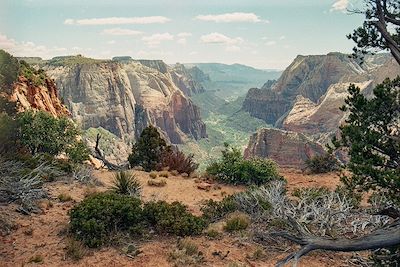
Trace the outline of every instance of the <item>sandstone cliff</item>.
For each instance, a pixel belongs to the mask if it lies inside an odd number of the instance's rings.
[[[285,131],[277,129],[260,129],[250,137],[249,143],[244,153],[246,158],[257,157],[268,158],[274,160],[279,165],[283,167],[291,167],[300,168],[304,167],[304,161],[312,157],[325,153],[324,149],[319,143],[314,142],[303,134],[294,132]]]
[[[361,64],[347,55],[338,53],[331,53],[327,55],[309,56],[298,56],[292,63],[283,73],[276,83],[265,86],[261,89],[250,89],[243,104],[243,109],[249,112],[253,116],[262,119],[271,124],[282,121],[290,111],[295,103],[298,95],[308,99],[316,104],[321,103],[325,97],[333,96],[327,93],[328,89],[335,84],[338,86],[350,83],[363,83],[371,80],[371,86],[382,81],[387,76],[392,78],[400,73],[400,69],[391,56],[387,54],[382,54],[366,57],[364,64]]]
[[[174,82],[171,73],[171,68],[161,61],[142,60],[138,61],[128,59],[120,61],[100,61],[78,57],[68,57],[63,59],[51,60],[43,65],[48,75],[55,79],[61,95],[72,114],[72,116],[83,129],[96,128],[101,127],[125,141],[128,146],[132,140],[139,135],[142,129],[151,124],[159,128],[167,140],[176,144],[182,143],[188,136],[197,139],[206,137],[206,131],[205,126],[200,117],[199,110]]]

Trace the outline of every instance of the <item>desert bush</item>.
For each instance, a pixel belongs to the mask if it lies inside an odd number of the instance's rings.
[[[186,238],[182,239],[178,239],[177,245],[175,249],[169,253],[169,261],[172,261],[176,267],[181,266],[200,266],[199,264],[203,263],[204,259],[203,253],[199,250],[198,246],[190,239]]]
[[[306,160],[305,162],[306,170],[313,174],[326,173],[338,170],[339,168],[339,164],[338,160],[331,154],[327,153],[323,155],[318,155]]]
[[[109,242],[112,233],[116,231],[126,231],[131,227],[141,225],[143,217],[142,216],[141,202],[139,199],[124,195],[107,192],[90,195],[86,198],[69,212],[70,220],[70,228],[72,233],[80,240],[90,247],[98,247]]]
[[[60,193],[62,194],[59,194],[57,198],[58,198],[60,202],[68,202],[73,200],[73,198],[69,195],[65,193]]]
[[[161,171],[159,174],[160,177],[168,178],[169,176],[169,172],[167,171]]]
[[[157,178],[158,174],[157,176],[157,172],[150,172],[149,175],[149,177],[153,179]]]
[[[187,211],[186,206],[178,202],[174,202],[170,204],[164,201],[160,201],[156,202],[150,202],[145,204],[143,210],[144,216],[149,224],[159,233],[167,233],[176,235],[181,236],[185,236],[196,235],[200,234],[205,227],[206,223],[203,218],[192,215],[191,213]]]
[[[0,113],[0,155],[7,155],[15,153],[17,150],[17,124],[15,120],[10,116],[5,113]]]
[[[112,189],[115,193],[119,194],[123,194],[138,197],[140,197],[142,189],[142,187],[140,183],[135,176],[131,173],[125,171],[121,171],[114,174],[113,186]]]
[[[17,229],[18,226],[12,218],[12,217],[4,213],[1,213],[0,216],[0,236],[5,236],[11,233],[13,229],[14,230]]]
[[[102,183],[95,177],[93,173],[93,169],[91,166],[83,164],[75,164],[72,170],[72,177],[77,181],[84,184],[89,185],[101,185]]]
[[[178,172],[179,173],[185,173],[190,174],[195,171],[198,167],[199,165],[193,161],[193,155],[190,155],[186,156],[183,152],[176,149],[174,150],[170,149],[165,151],[162,153],[160,165],[161,168],[165,167],[169,167],[169,170],[173,170]]]
[[[235,211],[238,209],[237,203],[235,201],[234,196],[226,196],[220,201],[215,201],[211,199],[206,201],[203,204],[201,208],[202,214],[203,212],[203,217],[209,221],[214,222],[222,218],[226,215]]]
[[[138,140],[134,145],[132,149],[132,153],[129,155],[128,160],[131,167],[139,166],[143,167],[145,171],[156,170],[161,160],[161,156],[168,147],[165,140],[161,136],[157,129],[153,126],[149,126],[143,130]]]
[[[69,239],[65,249],[66,249],[66,256],[74,261],[78,261],[84,257],[87,253],[87,249],[80,241],[70,238],[72,239]]]
[[[247,228],[250,224],[250,220],[249,216],[243,213],[240,213],[236,212],[238,213],[233,213],[228,217],[226,221],[226,225],[224,226],[224,230],[230,232],[238,231],[247,229]]]
[[[65,151],[69,158],[73,163],[82,163],[87,160],[89,160],[90,151],[86,144],[82,141],[75,141],[72,145],[66,148],[66,151]]]
[[[308,187],[304,188],[295,188],[293,192],[292,191],[292,196],[294,196],[301,200],[310,201],[310,202],[315,201],[325,196],[330,192],[328,188],[324,187]]]
[[[239,149],[229,147],[229,145],[225,144],[225,148],[222,152],[222,158],[218,161],[212,163],[206,168],[207,173],[213,175],[218,181],[230,184],[259,185],[264,184],[273,180],[278,180],[283,179],[278,173],[276,164],[272,160],[256,159],[244,159]]]
[[[147,184],[150,186],[158,187],[162,187],[166,185],[167,183],[164,179],[158,180],[152,179],[154,180],[148,180]]]
[[[44,262],[44,257],[42,256],[43,255],[37,254],[33,256],[28,260],[28,263],[36,263],[40,264]]]

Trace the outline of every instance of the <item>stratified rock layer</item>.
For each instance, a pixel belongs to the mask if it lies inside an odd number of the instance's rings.
[[[244,153],[246,158],[258,157],[272,159],[279,165],[283,167],[289,167],[300,168],[304,167],[305,160],[321,154],[325,153],[324,149],[319,143],[314,142],[303,134],[275,129],[261,129],[250,137],[249,143]]]
[[[197,139],[207,136],[205,126],[201,120],[198,108],[186,97],[184,92],[175,84],[171,74],[173,70],[163,62],[146,60],[141,61],[125,60],[119,61],[94,62],[75,64],[63,64],[59,62],[55,64],[47,63],[44,67],[47,73],[55,79],[61,95],[72,114],[73,118],[85,129],[102,127],[120,138],[129,142],[140,134],[141,130],[151,124],[159,128],[166,139],[175,144],[182,143],[187,136]]]

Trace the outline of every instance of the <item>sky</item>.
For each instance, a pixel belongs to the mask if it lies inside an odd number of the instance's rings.
[[[360,1],[352,0],[123,0],[0,0],[0,47],[16,56],[36,56],[48,59],[57,56],[81,54],[88,57],[99,58],[111,58],[115,56],[130,56],[137,59],[161,59],[170,64],[178,62],[187,63],[216,62],[230,64],[238,63],[264,69],[285,69],[297,55],[325,54],[331,52],[339,52],[350,53],[354,43],[345,36],[362,24],[363,15],[351,14],[346,10],[353,8]]]

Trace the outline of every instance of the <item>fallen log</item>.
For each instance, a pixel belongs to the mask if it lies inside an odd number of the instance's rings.
[[[99,142],[101,138],[101,134],[97,134],[96,139],[95,150],[93,154],[94,157],[102,161],[104,165],[105,166],[110,170],[117,170],[117,171],[129,169],[127,164],[122,165],[118,165],[114,164],[107,160],[105,156],[99,147]]]
[[[287,232],[280,232],[270,233],[274,236],[279,236],[295,243],[301,245],[301,249],[289,255],[281,261],[277,262],[276,266],[283,266],[293,260],[293,266],[297,266],[299,259],[311,251],[320,249],[323,250],[348,252],[353,251],[371,250],[390,247],[400,245],[400,218],[386,227],[375,231],[362,237],[355,239],[333,239],[315,236],[306,230],[296,222],[290,218],[290,223],[298,233],[298,235],[294,235]]]

